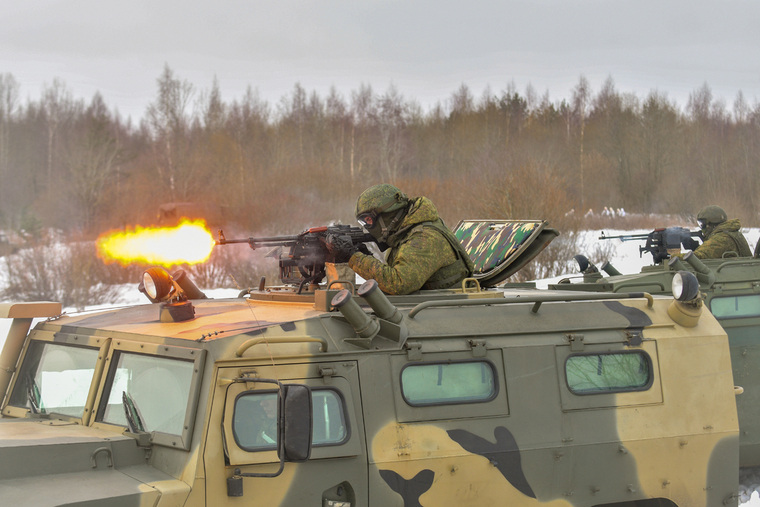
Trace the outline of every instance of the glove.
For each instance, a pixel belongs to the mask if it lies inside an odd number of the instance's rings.
[[[693,251],[697,249],[699,247],[699,243],[693,238],[691,237],[687,237],[682,240],[682,244],[684,248],[684,249]]]
[[[365,243],[361,243],[357,246],[356,247],[356,251],[357,251],[365,255],[372,255],[369,250]]]
[[[659,264],[666,260],[670,259],[670,255],[666,252],[661,252],[653,251],[652,253],[654,262],[655,264]]]
[[[356,252],[356,248],[351,240],[350,236],[346,235],[327,234],[325,238],[325,245],[328,251],[327,262],[338,263],[343,263],[348,262],[349,258]]]

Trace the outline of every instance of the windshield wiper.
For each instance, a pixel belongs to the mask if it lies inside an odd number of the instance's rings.
[[[138,408],[136,404],[129,394],[125,391],[122,392],[122,400],[129,431],[132,433],[144,433],[145,431],[144,425]]]
[[[44,414],[46,412],[41,400],[41,392],[35,380],[30,373],[27,376],[27,397],[30,405],[30,409],[33,414]]]

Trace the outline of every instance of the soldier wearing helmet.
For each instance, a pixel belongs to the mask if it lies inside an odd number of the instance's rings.
[[[352,248],[350,243],[328,242],[328,248],[338,252],[335,258],[348,262],[349,267],[366,280],[375,279],[382,290],[389,294],[406,294],[422,289],[439,289],[453,286],[472,274],[473,265],[464,249],[439,216],[435,205],[426,197],[408,197],[400,190],[391,184],[380,184],[368,188],[358,197],[355,210],[357,219],[377,241],[382,249],[387,249],[384,263],[372,256]]]
[[[751,257],[752,253],[746,240],[740,230],[741,224],[739,219],[728,220],[726,212],[720,207],[715,205],[709,205],[698,212],[697,219],[702,231],[703,243],[693,250],[695,255],[701,259],[723,258],[725,254],[742,257]]]

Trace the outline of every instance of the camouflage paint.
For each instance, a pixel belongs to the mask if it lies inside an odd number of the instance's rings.
[[[458,240],[463,244],[475,266],[474,273],[484,273],[494,268],[504,259],[508,258],[521,247],[523,243],[527,241],[542,222],[538,221],[533,222],[519,221],[507,224],[498,232],[494,233],[488,221],[473,221],[463,223],[453,232]]]
[[[760,356],[760,343],[758,339],[760,326],[760,312],[751,312],[742,317],[718,316],[718,321],[728,336],[734,384],[744,389],[743,393],[736,397],[736,402],[740,427],[740,466],[760,466],[760,388],[760,371],[757,367]],[[703,259],[702,262],[708,271],[700,275],[700,289],[705,299],[705,313],[712,307],[714,302],[723,298],[748,298],[753,301],[759,297],[756,289],[760,284],[760,259],[730,257],[723,259]],[[683,269],[696,273],[695,269],[684,260],[678,265],[657,265],[644,267],[640,273],[611,276],[598,276],[593,282],[588,280],[582,283],[569,278],[566,283],[552,284],[549,289],[618,293],[645,291],[655,294],[670,294],[671,283],[676,272]]]
[[[157,304],[68,317],[38,325],[29,338],[68,343],[96,342],[99,346],[162,355],[169,349],[205,352],[192,435],[187,449],[152,444],[149,454],[134,446],[121,427],[92,421],[86,424],[69,418],[46,421],[4,419],[0,427],[9,430],[22,424],[45,425],[46,433],[29,431],[49,444],[71,442],[71,431],[81,433],[85,452],[62,454],[62,459],[87,469],[93,446],[113,445],[114,470],[89,470],[70,476],[53,463],[49,475],[32,478],[0,477],[3,492],[22,481],[29,491],[43,483],[62,485],[58,499],[81,499],[83,494],[94,495],[92,505],[146,505],[229,506],[318,505],[324,495],[340,491],[356,506],[520,505],[581,506],[654,497],[670,498],[680,505],[719,505],[738,488],[738,431],[726,334],[707,312],[693,329],[676,325],[666,313],[672,299],[603,301],[543,303],[534,313],[530,303],[430,307],[409,319],[409,310],[427,296],[392,299],[403,315],[404,333],[388,334],[390,323],[382,323],[379,334],[362,347],[346,340],[358,338],[356,332],[340,313],[316,311],[312,305],[271,300],[195,300],[196,318],[185,322],[161,323]],[[234,395],[244,389],[271,389],[253,377],[339,388],[346,400],[350,430],[349,441],[339,446],[313,448],[309,461],[286,464],[282,475],[272,478],[243,478],[243,497],[227,497],[227,480],[238,466],[243,472],[276,470],[274,452],[251,453],[238,448],[228,435]],[[496,365],[500,392],[493,401],[459,406],[409,407],[400,396],[399,371],[405,364],[482,358]],[[577,396],[569,392],[564,381],[564,358],[578,345],[585,352],[643,350],[654,360],[653,388],[641,392]],[[46,455],[41,450],[23,449],[31,467]],[[29,442],[11,435],[0,448],[28,447]],[[472,296],[454,291],[440,291],[439,298],[460,299]],[[23,415],[23,407],[4,407],[3,415]],[[130,483],[124,494],[118,493],[121,480]],[[584,338],[581,346],[568,341],[577,335]],[[319,338],[323,343],[286,341]],[[235,382],[242,375],[251,376],[251,382]],[[529,298],[536,291],[515,292]],[[638,333],[639,346],[629,339]]]

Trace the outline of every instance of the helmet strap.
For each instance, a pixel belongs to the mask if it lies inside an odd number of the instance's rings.
[[[378,220],[380,227],[381,225],[382,234],[379,242],[386,243],[388,238],[392,231],[394,231],[397,224],[400,220],[406,213],[406,206],[403,207],[399,209],[399,210],[389,224],[386,227],[385,221],[382,215],[383,214],[379,215]]]

